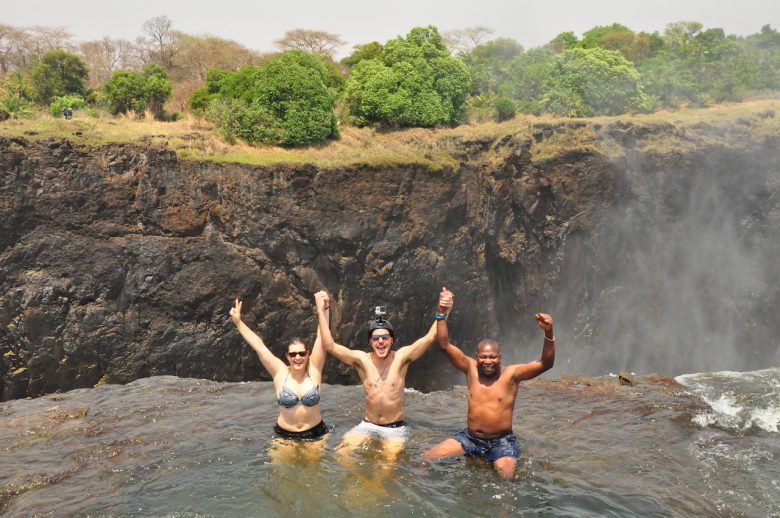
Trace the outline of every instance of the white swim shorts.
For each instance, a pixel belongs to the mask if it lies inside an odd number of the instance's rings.
[[[403,420],[383,425],[376,424],[364,420],[346,433],[355,433],[363,435],[387,439],[405,439],[408,433],[408,426]]]

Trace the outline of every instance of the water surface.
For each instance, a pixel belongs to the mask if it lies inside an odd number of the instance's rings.
[[[406,451],[396,465],[388,466],[374,446],[359,451],[347,462],[333,451],[339,437],[362,418],[363,392],[358,386],[324,386],[322,408],[327,422],[336,426],[322,450],[304,448],[275,450],[269,437],[277,414],[272,383],[225,383],[157,376],[122,386],[110,385],[0,404],[0,511],[9,516],[438,516],[780,516],[780,369],[745,373],[708,373],[671,378],[638,377],[634,386],[621,385],[616,378],[565,377],[559,380],[538,380],[521,387],[513,426],[523,447],[518,472],[512,481],[501,480],[486,464],[457,457],[426,464],[420,454],[454,433],[465,424],[465,387],[430,393],[407,391],[406,410],[412,430]]]

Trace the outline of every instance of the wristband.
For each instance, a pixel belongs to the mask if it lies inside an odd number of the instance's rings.
[[[444,314],[440,313],[436,313],[434,316],[435,320],[444,320],[447,316],[447,314],[445,312]]]
[[[555,338],[554,336],[551,338],[549,338],[546,336],[543,338],[547,341],[555,342]]]

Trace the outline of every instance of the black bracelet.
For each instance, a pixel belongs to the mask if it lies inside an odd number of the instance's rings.
[[[437,320],[444,320],[447,316],[447,314],[446,313],[442,314],[443,313],[436,313],[434,317],[436,321]]]

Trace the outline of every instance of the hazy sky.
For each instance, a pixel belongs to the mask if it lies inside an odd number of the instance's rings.
[[[382,43],[401,34],[406,34],[413,26],[433,24],[443,31],[479,25],[488,26],[495,31],[492,37],[513,37],[527,48],[544,44],[560,32],[572,31],[578,36],[593,26],[619,22],[636,31],[661,32],[668,23],[678,21],[699,21],[707,28],[721,27],[729,34],[745,35],[758,32],[765,23],[780,29],[780,0],[503,0],[393,0],[379,3],[368,0],[276,0],[272,1],[230,0],[201,1],[195,0],[0,0],[0,23],[21,27],[36,25],[65,27],[79,41],[98,39],[107,36],[132,40],[141,35],[143,21],[163,14],[172,20],[175,29],[194,35],[210,34],[233,40],[258,51],[275,51],[273,42],[288,30],[298,28],[320,30],[338,34],[348,42],[339,52],[340,56],[348,54],[352,45],[376,40]]]

